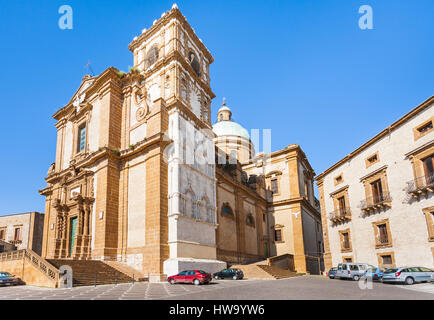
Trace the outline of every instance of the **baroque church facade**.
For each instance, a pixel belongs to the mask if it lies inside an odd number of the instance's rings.
[[[323,245],[319,204],[314,195],[313,184],[314,172],[299,145],[292,145],[270,154],[256,153],[248,131],[232,120],[232,111],[224,104],[218,112],[218,123],[211,125],[211,101],[215,96],[211,88],[209,68],[214,58],[175,5],[128,45],[134,56],[134,66],[127,74],[111,67],[97,76],[85,76],[79,88],[67,104],[53,115],[57,130],[56,158],[45,178],[47,186],[39,191],[46,199],[42,257],[53,259],[116,260],[149,275],[151,281],[159,281],[184,269],[202,269],[213,272],[232,264],[256,262],[272,256],[292,254],[297,272],[308,272],[309,257],[320,257]]]

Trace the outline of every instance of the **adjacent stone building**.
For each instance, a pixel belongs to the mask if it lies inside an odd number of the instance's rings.
[[[15,249],[19,250],[24,249],[30,249],[40,255],[42,246],[42,240],[44,221],[44,213],[30,212],[29,213],[25,213],[6,215],[0,216],[0,240],[6,243],[0,243],[1,246],[3,246],[3,250],[8,251]]]
[[[306,256],[315,253],[319,258],[322,238],[319,228],[320,218],[313,193],[313,171],[300,147],[293,145],[270,155],[259,154],[255,157],[254,147],[246,130],[231,120],[231,110],[225,105],[218,112],[219,122],[212,127],[210,116],[211,101],[215,96],[211,89],[209,68],[214,58],[175,5],[128,46],[134,57],[134,67],[126,74],[112,67],[97,76],[85,76],[80,87],[67,104],[54,114],[57,131],[56,158],[46,176],[47,186],[39,192],[46,197],[46,213],[42,256],[51,259],[89,259],[116,260],[148,274],[151,281],[157,281],[185,269],[203,269],[211,273],[233,263],[246,263],[263,259],[270,255],[293,254],[297,271],[306,272]]]
[[[325,263],[327,268],[334,266],[341,262],[364,262],[380,266],[394,266],[413,265],[433,267],[434,253],[434,132],[433,128],[434,118],[434,97],[431,97],[321,174],[316,178],[319,189],[323,230],[325,245]]]

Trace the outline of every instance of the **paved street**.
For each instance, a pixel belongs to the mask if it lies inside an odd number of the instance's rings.
[[[51,289],[26,286],[8,287],[0,288],[0,300],[12,299],[19,300],[135,300],[152,299],[195,300],[211,299],[224,300],[250,299],[255,300],[304,299],[415,299],[434,300],[434,284],[418,284],[411,286],[407,286],[373,283],[373,288],[362,290],[356,282],[341,280],[331,280],[324,277],[307,276],[278,280],[244,280],[238,281],[224,280],[214,281],[208,285],[197,286],[184,284],[172,285],[165,283],[144,283],[109,285],[93,287],[81,287],[70,289]]]

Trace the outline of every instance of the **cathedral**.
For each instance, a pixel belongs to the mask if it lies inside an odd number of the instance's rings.
[[[186,269],[201,269],[214,272],[234,264],[247,264],[282,255],[293,255],[294,269],[302,273],[309,271],[310,258],[322,257],[323,243],[319,202],[314,196],[313,181],[315,174],[300,146],[292,144],[281,150],[269,153],[257,152],[248,131],[232,119],[232,110],[224,102],[217,114],[217,123],[211,124],[211,101],[215,96],[211,88],[209,68],[214,58],[175,5],[128,44],[135,61],[127,74],[111,67],[97,76],[85,75],[79,88],[66,105],[54,114],[57,132],[56,157],[45,178],[47,186],[38,192],[46,197],[42,257],[49,259],[67,259],[116,261],[149,275],[150,281],[159,281]]]

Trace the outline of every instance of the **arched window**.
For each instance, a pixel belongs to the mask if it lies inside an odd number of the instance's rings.
[[[195,195],[191,189],[187,191],[185,195],[186,196],[185,215],[189,217],[194,218],[196,217],[196,208],[197,210]]]
[[[148,68],[152,65],[158,60],[159,56],[159,54],[158,47],[155,46],[151,48],[147,54],[146,59],[146,68]]]
[[[197,76],[200,76],[201,72],[200,64],[198,59],[195,54],[191,51],[190,50],[188,57],[190,64],[195,72]]]
[[[222,207],[222,211],[221,209],[222,215],[233,216],[233,212],[231,208],[228,203],[224,203]]]
[[[252,214],[249,213],[246,218],[246,221],[247,225],[253,226],[254,228],[255,224],[255,221]]]
[[[237,163],[238,155],[237,151],[236,150],[232,150],[231,152],[230,150],[229,163],[231,164],[235,164]]]
[[[204,221],[208,222],[208,218],[207,215],[208,211],[207,209],[209,206],[209,201],[207,197],[205,196],[202,197],[200,212],[200,218],[203,222]]]

